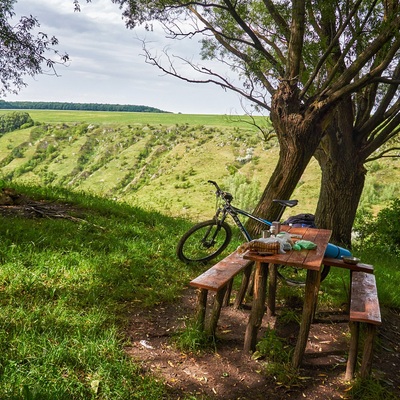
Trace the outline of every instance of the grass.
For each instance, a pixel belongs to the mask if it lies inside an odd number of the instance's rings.
[[[107,123],[118,124],[133,124],[168,125],[183,124],[211,126],[235,126],[248,128],[248,123],[251,119],[246,116],[212,115],[190,114],[154,113],[113,112],[77,111],[36,110],[27,110],[34,121],[39,121],[47,123],[70,123],[83,122],[95,124]],[[262,117],[254,117],[261,122]]]
[[[77,222],[64,219],[33,219],[1,217],[0,272],[0,399],[85,399],[89,398],[110,399],[158,399],[166,394],[162,383],[143,375],[139,367],[122,351],[126,340],[123,334],[126,311],[133,306],[151,307],[158,303],[175,299],[195,272],[177,261],[174,254],[176,239],[186,227],[184,222],[109,201],[58,190],[49,198],[60,198],[74,204],[78,211],[73,212],[88,222]],[[44,196],[30,189],[28,195]]]
[[[48,130],[38,130],[35,137],[30,129],[6,134],[0,138],[0,169],[3,177],[16,174],[11,183],[31,197],[41,197],[75,204],[72,214],[87,221],[10,218],[0,217],[0,399],[7,399],[135,399],[168,397],[165,385],[145,375],[138,365],[123,352],[127,339],[124,334],[126,312],[133,306],[152,308],[160,302],[175,300],[192,277],[199,275],[200,269],[189,268],[176,260],[175,249],[178,238],[192,225],[187,219],[200,220],[209,219],[213,214],[214,196],[206,181],[212,177],[246,203],[253,200],[242,196],[251,190],[257,199],[257,187],[263,188],[275,165],[277,147],[267,149],[248,125],[232,126],[227,117],[150,114],[31,111],[33,119],[53,124]],[[360,248],[355,251],[362,261],[374,264],[381,306],[400,308],[400,302],[396,282],[400,282],[399,259]],[[366,187],[363,206],[380,208],[381,201],[398,193],[398,160],[373,165],[371,185]],[[347,300],[348,272],[333,268],[321,287],[319,303],[322,307],[338,307]],[[318,194],[318,168],[314,161],[305,172],[293,197],[300,198],[299,212],[313,212]],[[187,328],[176,340],[178,347],[192,352],[209,343],[208,338],[196,336],[196,329],[188,321]],[[242,165],[236,161],[252,146],[255,156],[251,162]],[[376,180],[392,189],[382,197],[376,196]],[[297,296],[296,289],[281,288],[280,297]],[[100,125],[88,134],[86,130],[88,123]],[[18,157],[9,158],[14,148],[19,148]],[[292,320],[297,316],[286,313],[285,318]],[[36,182],[41,187],[25,186]]]
[[[29,112],[36,123],[35,127],[7,133],[0,137],[0,178],[26,184],[63,186],[75,191],[84,191],[173,216],[201,220],[211,217],[215,197],[206,180],[215,179],[226,190],[233,192],[235,196],[234,204],[240,207],[252,207],[266,185],[274,169],[278,155],[278,146],[275,138],[266,143],[259,131],[247,123],[228,116],[142,113],[31,110]],[[361,204],[376,211],[400,193],[399,160],[382,160],[371,164]],[[293,194],[299,201],[299,206],[288,211],[284,217],[298,213],[315,213],[319,193],[320,173],[317,161],[312,159]],[[264,120],[268,127],[270,121]]]
[[[0,217],[0,261],[2,266],[0,275],[0,399],[7,399],[153,399],[168,398],[167,388],[162,382],[144,374],[139,365],[125,354],[124,347],[130,343],[124,334],[127,314],[133,307],[153,307],[157,304],[176,300],[191,279],[202,271],[205,267],[189,267],[177,261],[175,249],[178,238],[189,228],[190,222],[82,193],[76,193],[59,188],[40,188],[28,186],[16,186],[17,190],[32,198],[45,198],[51,201],[58,199],[64,204],[71,204],[70,214],[79,220],[38,218]],[[335,270],[321,285],[320,306],[340,304],[346,293],[345,277]],[[387,264],[377,257],[375,265],[380,277],[390,272],[391,280],[381,280],[379,289],[382,305],[395,307],[399,306],[392,280],[396,280],[395,259]],[[209,338],[198,336],[195,328],[188,320],[187,329],[175,338],[176,345],[186,351],[196,351],[204,345],[210,346]],[[291,378],[284,385],[297,384],[296,374],[288,369],[288,364],[284,362],[280,371],[277,361],[269,364],[267,373],[279,374]],[[287,292],[283,297],[296,296],[296,292]],[[288,314],[284,318],[294,319]]]

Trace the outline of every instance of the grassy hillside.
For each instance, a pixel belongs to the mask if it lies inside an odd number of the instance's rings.
[[[167,214],[197,219],[211,216],[214,205],[213,193],[210,186],[206,183],[208,179],[216,180],[225,188],[233,192],[236,199],[235,204],[251,209],[260,192],[266,185],[277,160],[278,148],[276,141],[265,142],[261,133],[246,121],[226,116],[188,115],[176,114],[46,111],[29,111],[37,126],[5,134],[0,139],[0,177],[23,183],[60,186],[76,191],[84,191],[145,208],[159,210]],[[390,160],[372,164],[363,202],[368,205],[383,205],[388,199],[399,195],[399,160]],[[314,212],[318,196],[320,175],[317,163],[314,159],[304,174],[293,196],[301,201],[295,212]],[[245,196],[252,192],[251,199]]]

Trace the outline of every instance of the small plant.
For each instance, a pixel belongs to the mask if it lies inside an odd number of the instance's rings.
[[[292,309],[283,309],[279,317],[280,322],[286,325],[287,324],[294,322],[298,324],[300,324],[301,317],[297,311]]]
[[[225,180],[224,184],[231,192],[235,200],[235,204],[240,208],[243,208],[250,211],[255,207],[258,202],[261,193],[260,188],[260,182],[256,180],[253,180],[249,182],[247,181],[246,177],[238,173],[234,173],[236,174],[231,175]]]
[[[352,386],[348,392],[349,396],[352,400],[394,400],[399,398],[387,389],[382,382],[372,378],[367,379],[360,379],[355,382]]]
[[[198,323],[194,320],[188,320],[184,328],[180,331],[178,331],[174,337],[174,342],[179,350],[186,352],[191,352],[195,353],[205,349],[210,348],[213,344],[215,348],[215,345],[213,338],[204,331],[199,329]]]
[[[257,352],[254,353],[253,358],[266,357],[269,362],[283,363],[288,362],[290,357],[287,350],[285,346],[284,340],[278,337],[276,331],[272,329],[268,329],[264,337],[259,342],[257,345]]]
[[[257,345],[257,351],[254,353],[253,358],[258,358],[265,357],[264,370],[266,375],[273,378],[276,382],[279,385],[287,387],[300,386],[300,379],[298,370],[292,366],[291,361],[292,349],[286,344],[284,340],[278,337],[276,331],[272,329],[268,329],[264,337]]]
[[[394,199],[389,207],[382,209],[378,214],[376,218],[372,219],[371,214],[365,211],[360,212],[356,220],[355,228],[359,235],[362,246],[374,249],[379,248],[380,250],[389,254],[400,254],[400,227],[398,222],[400,218],[400,199]]]

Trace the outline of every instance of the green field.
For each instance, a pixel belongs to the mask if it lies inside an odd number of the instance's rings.
[[[186,114],[158,113],[142,113],[120,112],[70,111],[27,110],[21,110],[28,112],[35,121],[39,121],[47,123],[71,123],[78,122],[97,123],[136,124],[144,125],[147,124],[155,125],[159,124],[164,125],[183,124],[211,126],[228,127],[236,126],[241,127],[248,127],[247,123],[251,121],[250,117],[244,116],[216,115]],[[256,117],[256,121],[261,121],[262,117]],[[7,112],[6,110],[1,110],[0,113]]]

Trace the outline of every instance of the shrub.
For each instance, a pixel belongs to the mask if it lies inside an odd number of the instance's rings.
[[[400,199],[395,199],[388,207],[381,210],[375,218],[372,218],[372,214],[366,210],[362,210],[358,213],[355,225],[355,229],[360,238],[361,244],[365,247],[378,248],[383,252],[394,254],[400,254]]]
[[[234,173],[236,174],[231,175],[225,180],[224,184],[232,194],[234,198],[234,203],[237,207],[242,208],[249,211],[253,210],[257,204],[261,194],[259,181],[253,180],[250,182],[247,181],[246,177],[238,173]]]
[[[0,135],[9,132],[20,129],[23,127],[26,128],[33,126],[34,122],[30,116],[27,112],[10,112],[12,113],[7,113],[0,116]]]

